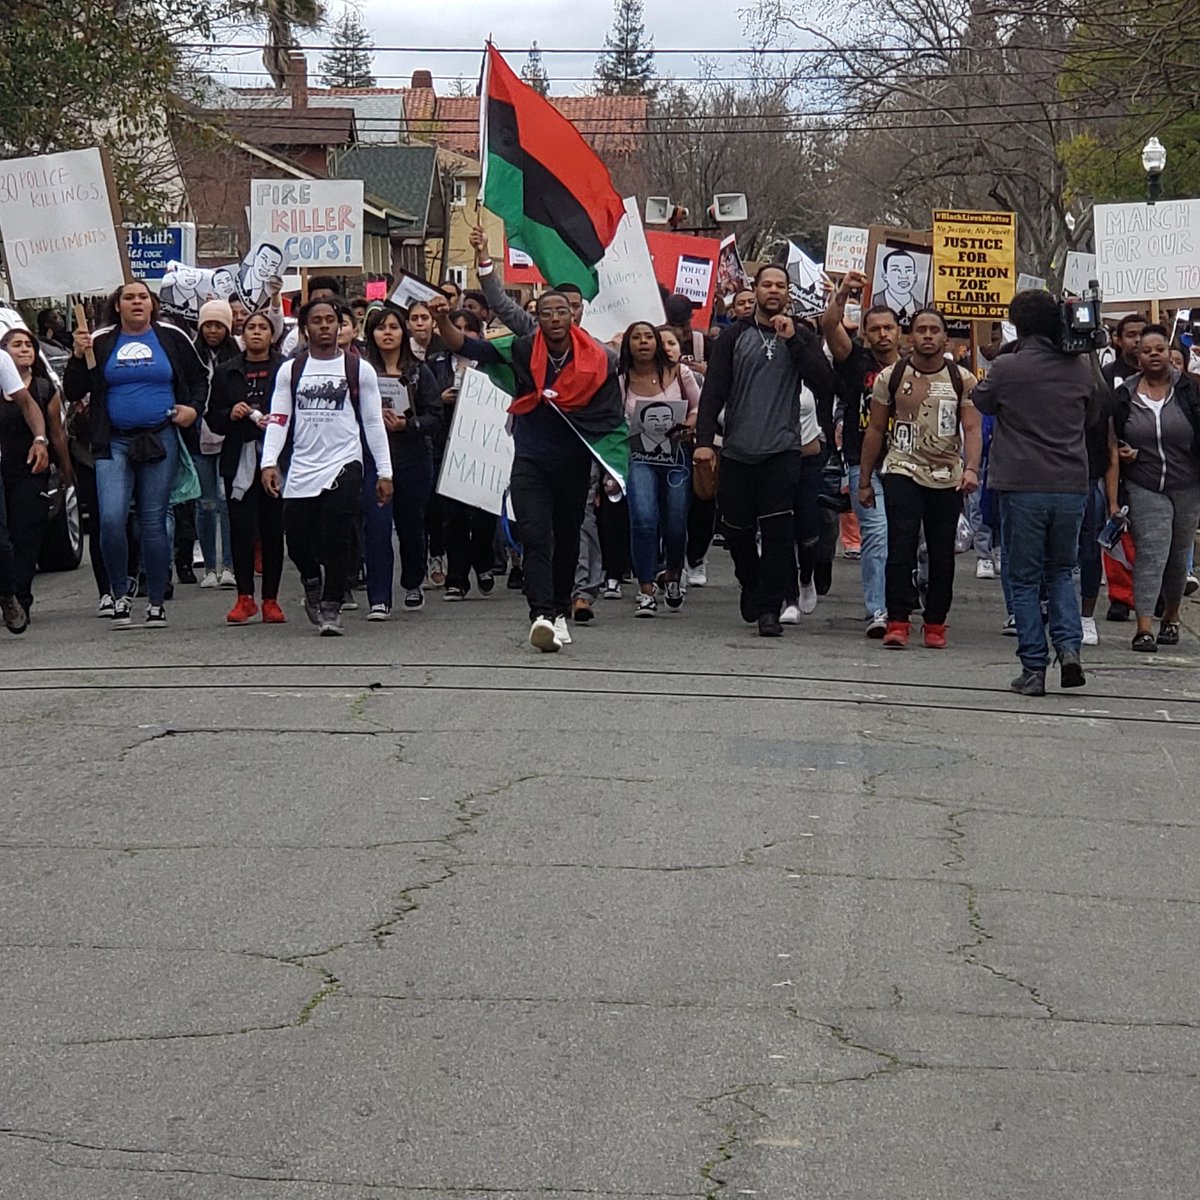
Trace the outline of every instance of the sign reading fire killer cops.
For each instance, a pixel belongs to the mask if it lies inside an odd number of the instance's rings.
[[[934,303],[948,318],[1006,320],[1016,284],[1016,215],[1012,213],[953,211],[933,212]]]

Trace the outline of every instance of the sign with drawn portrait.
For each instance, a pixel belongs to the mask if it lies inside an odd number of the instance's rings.
[[[659,465],[670,465],[680,460],[683,452],[679,442],[671,435],[685,422],[687,415],[687,400],[658,396],[637,398],[630,422],[630,454],[632,460]]]

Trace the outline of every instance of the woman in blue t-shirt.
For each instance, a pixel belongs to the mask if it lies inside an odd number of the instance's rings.
[[[73,355],[64,374],[64,392],[71,402],[85,404],[96,468],[101,547],[108,575],[114,588],[126,577],[128,556],[127,521],[131,502],[136,499],[148,594],[147,626],[160,627],[166,624],[164,602],[172,554],[167,525],[170,497],[179,457],[178,429],[189,429],[204,412],[210,379],[189,338],[181,330],[158,321],[158,301],[142,282],[124,284],[110,299],[107,313],[111,326],[92,335],[85,330],[76,330]],[[132,599],[124,594],[114,600],[112,621],[118,627],[131,625]],[[96,364],[89,369],[84,360],[90,349]]]

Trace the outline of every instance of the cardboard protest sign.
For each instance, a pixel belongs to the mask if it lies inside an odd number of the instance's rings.
[[[933,213],[934,304],[949,318],[1005,320],[1016,286],[1016,214],[1010,213],[940,210]]]
[[[902,228],[871,226],[867,257],[868,269],[864,272],[871,281],[871,287],[862,300],[864,308],[877,304],[887,304],[898,315],[902,332],[910,332],[914,313],[928,304],[931,267],[931,238],[928,232]]]
[[[630,423],[630,459],[660,465],[667,465],[683,461],[683,451],[680,443],[672,439],[670,432],[687,420],[687,403],[686,399],[670,399],[658,397],[637,397]]]
[[[390,296],[390,303],[407,310],[413,303],[420,302],[426,303],[442,294],[439,289],[418,276],[402,271]]]
[[[841,275],[854,271],[866,274],[867,255],[870,239],[870,229],[831,225],[828,231],[826,253],[824,268],[828,275]]]
[[[1088,289],[1090,281],[1097,278],[1097,263],[1095,254],[1076,251],[1067,251],[1063,282],[1063,291],[1075,297],[1081,296]]]
[[[711,320],[711,310],[716,274],[716,267],[721,251],[721,242],[715,239],[658,231],[646,233],[646,239],[653,262],[655,278],[671,293],[680,292],[689,296],[697,306],[692,319],[695,328],[707,330]],[[701,282],[707,274],[704,299],[700,301]],[[681,292],[681,284],[690,287],[690,292]],[[701,266],[702,262],[708,264],[706,269]]]
[[[581,326],[596,339],[605,342],[622,333],[635,320],[649,321],[657,325],[663,323],[665,317],[636,198],[626,198],[625,213],[598,269],[599,292],[585,307]]]
[[[126,280],[125,236],[100,151],[95,148],[0,161],[0,223],[8,272],[14,298],[19,299],[112,291]]]
[[[249,211],[251,242],[276,244],[294,267],[320,267],[331,269],[361,265],[363,261],[363,184],[361,180],[255,180],[251,181]]]
[[[512,439],[507,430],[508,408],[513,398],[495,386],[485,373],[469,368],[463,374],[437,486],[438,494],[499,515],[510,476],[514,452]]]
[[[789,279],[789,289],[792,315],[802,317],[817,315],[825,310],[827,302],[825,285],[828,279],[821,265],[816,263],[793,243],[789,242],[789,251],[786,269]]]
[[[210,299],[231,300],[236,297],[238,264],[213,269],[199,268],[176,262],[169,262],[166,267],[159,294],[161,308],[164,314],[195,324],[201,305]]]
[[[289,265],[285,251],[275,244],[262,243],[255,246],[245,257],[237,269],[236,288],[238,296],[246,307],[252,311],[266,304],[270,295],[270,282],[276,278],[282,279]]]
[[[737,292],[750,285],[750,279],[739,252],[736,241],[736,235],[730,234],[721,241],[717,266],[716,293],[729,302]]]
[[[1015,291],[1035,290],[1047,290],[1047,279],[1022,273],[1017,276]]]
[[[1097,273],[1104,302],[1174,301],[1200,295],[1200,199],[1161,201],[1153,205],[1135,203],[1094,206],[1094,228]]]

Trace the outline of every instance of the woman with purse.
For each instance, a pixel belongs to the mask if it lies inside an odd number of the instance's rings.
[[[172,557],[167,518],[182,446],[181,431],[190,428],[205,411],[209,387],[208,372],[185,333],[158,320],[158,300],[142,282],[130,282],[113,292],[106,309],[109,325],[93,334],[82,328],[75,331],[73,353],[64,373],[64,394],[73,404],[88,396],[89,431],[95,463],[102,552],[109,580],[124,580],[128,569],[127,521],[131,502],[136,498],[148,593],[147,627],[166,627],[165,596]],[[123,595],[113,601],[113,627],[128,627],[132,622],[132,598]]]

